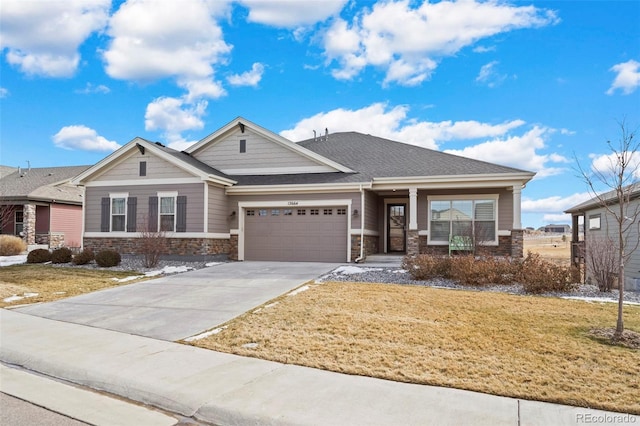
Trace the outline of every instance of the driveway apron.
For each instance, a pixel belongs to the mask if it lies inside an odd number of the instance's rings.
[[[15,310],[23,313],[50,319],[85,325],[164,340],[174,341],[198,334],[230,320],[253,308],[293,289],[335,268],[338,264],[298,262],[230,262],[198,270],[160,278],[135,284],[131,284],[53,302],[23,307]]]

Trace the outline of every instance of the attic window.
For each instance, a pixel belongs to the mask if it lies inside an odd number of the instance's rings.
[[[241,139],[239,142],[239,152],[242,153],[246,153],[246,141],[245,139]]]
[[[146,161],[141,161],[139,164],[139,176],[146,176],[147,169],[147,165]]]

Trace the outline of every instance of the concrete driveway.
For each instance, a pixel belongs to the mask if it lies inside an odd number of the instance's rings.
[[[79,324],[164,340],[174,341],[194,335],[228,321],[255,307],[335,268],[338,264],[289,262],[230,262],[203,269],[110,289],[48,303],[18,308],[19,312],[50,319]]]

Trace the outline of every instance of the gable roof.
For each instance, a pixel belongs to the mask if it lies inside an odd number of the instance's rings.
[[[26,200],[68,202],[76,204],[82,203],[82,190],[69,183],[72,178],[90,167],[91,166],[84,166],[52,167],[43,168],[17,169],[12,173],[0,177],[0,192],[2,200]]]
[[[174,150],[159,143],[154,143],[139,137],[137,137],[73,179],[73,183],[77,185],[82,185],[100,172],[109,168],[128,157],[131,152],[138,149],[148,150],[155,155],[172,164],[200,178],[204,181],[210,181],[229,186],[235,183],[231,178],[218,170],[205,164],[190,156],[188,153]]]
[[[565,213],[571,214],[572,213],[578,213],[597,208],[602,206],[602,202],[613,205],[618,203],[618,199],[615,189],[604,193],[592,198],[569,209],[565,210]],[[640,182],[638,183],[629,185],[623,188],[626,191],[631,190],[630,199],[634,199],[640,197]]]
[[[463,177],[509,176],[526,181],[533,177],[534,173],[518,169],[485,162],[378,137],[355,132],[338,132],[321,138],[304,140],[297,144],[328,158],[338,161],[356,172],[351,174],[333,173],[324,173],[304,175],[248,176],[234,176],[240,185],[261,185],[366,182],[400,179],[427,179],[441,177],[455,178]]]
[[[223,140],[225,135],[238,127],[243,131],[247,128],[264,138],[278,145],[296,153],[321,165],[327,166],[339,172],[350,173],[354,171],[345,166],[335,158],[332,159],[325,157],[313,150],[309,150],[301,144],[297,144],[244,118],[239,116],[216,131],[185,150],[188,154],[194,154],[202,150]]]

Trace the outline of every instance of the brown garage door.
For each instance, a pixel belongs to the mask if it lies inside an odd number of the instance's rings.
[[[245,209],[245,216],[244,251],[246,260],[295,261],[346,262],[347,241],[347,209],[343,207],[309,207],[305,208],[255,208]]]

